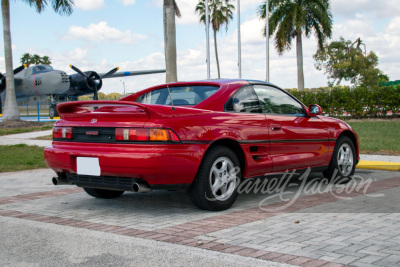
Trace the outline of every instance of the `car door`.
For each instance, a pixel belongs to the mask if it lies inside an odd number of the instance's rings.
[[[225,106],[225,112],[231,113],[228,120],[232,122],[231,128],[232,127],[240,129],[242,140],[239,140],[240,145],[245,153],[246,167],[244,177],[262,176],[272,171],[272,162],[269,154],[269,132],[266,117],[262,109],[259,101],[252,87],[253,86],[245,86],[237,91],[228,101]]]
[[[273,164],[272,171],[285,171],[291,169],[295,169],[325,165],[329,163],[329,147],[328,130],[323,121],[317,117],[308,117],[303,105],[285,91],[268,85],[252,85],[258,97],[263,108],[263,111],[266,115],[269,132],[270,142],[270,154]]]

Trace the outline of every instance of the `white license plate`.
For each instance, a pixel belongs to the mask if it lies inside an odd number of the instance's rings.
[[[95,157],[77,157],[77,174],[84,175],[99,176],[101,175],[101,171],[99,161],[99,159]]]

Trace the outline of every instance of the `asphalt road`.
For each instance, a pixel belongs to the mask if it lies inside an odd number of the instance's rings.
[[[5,266],[91,266],[217,266],[290,266],[285,264],[271,262],[234,255],[156,241],[118,235],[66,226],[55,225],[0,216],[0,265]]]

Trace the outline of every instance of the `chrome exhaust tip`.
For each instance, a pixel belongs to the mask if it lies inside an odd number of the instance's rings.
[[[149,185],[142,183],[134,183],[132,186],[132,190],[135,192],[141,193],[148,192],[152,191],[152,189]]]
[[[70,182],[65,175],[61,175],[57,177],[53,177],[52,179],[52,183],[55,185],[72,185],[73,183],[74,182]]]

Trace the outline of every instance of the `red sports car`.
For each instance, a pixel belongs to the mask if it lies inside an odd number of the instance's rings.
[[[143,192],[159,189],[175,190],[186,189],[192,202],[201,209],[222,210],[229,208],[237,198],[238,193],[236,189],[242,179],[262,176],[266,174],[311,168],[316,171],[322,171],[327,178],[337,175],[344,177],[352,176],[359,158],[358,137],[349,125],[340,120],[321,116],[321,108],[314,104],[307,107],[287,92],[270,83],[248,80],[209,80],[205,81],[171,83],[157,86],[136,93],[117,101],[84,101],[64,103],[57,106],[61,119],[54,124],[52,146],[45,148],[45,158],[47,165],[55,171],[58,176],[53,178],[53,184],[74,184],[83,188],[91,196],[102,198],[116,198],[126,191]]]

